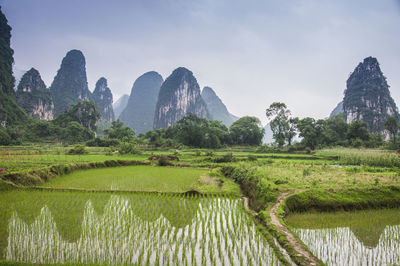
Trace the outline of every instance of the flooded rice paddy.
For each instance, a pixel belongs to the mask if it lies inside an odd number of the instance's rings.
[[[14,262],[39,263],[43,264],[66,263],[180,265],[280,265],[269,245],[256,229],[255,224],[244,210],[241,199],[228,197],[182,196],[162,194],[90,193],[35,191],[2,192],[0,203],[0,260]]]
[[[292,226],[293,230],[308,247],[313,254],[328,265],[400,265],[400,209],[384,209],[382,210],[372,210],[348,212],[324,213],[314,213],[294,214],[287,217],[288,224]]]

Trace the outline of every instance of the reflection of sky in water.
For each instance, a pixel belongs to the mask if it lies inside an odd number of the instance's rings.
[[[9,238],[7,247],[4,251],[6,260],[11,261],[37,263],[85,263],[130,264],[134,263],[145,264],[190,264],[221,264],[229,261],[237,265],[241,263],[265,265],[277,264],[272,251],[259,235],[250,219],[240,205],[240,200],[220,199],[209,199],[205,198],[194,202],[195,207],[190,200],[172,197],[166,197],[162,200],[148,200],[135,203],[127,197],[119,196],[111,196],[102,213],[97,214],[90,199],[84,208],[80,237],[74,241],[65,240],[58,230],[50,208],[46,205],[41,208],[40,213],[31,224],[27,224],[19,217],[17,212],[13,212],[8,225]],[[184,209],[192,215],[185,215],[178,208],[166,210],[172,204]],[[152,209],[153,203],[158,206]],[[168,220],[164,214],[169,215]]]
[[[348,227],[343,227],[324,229],[293,229],[296,233],[305,244],[307,245],[314,255],[329,265],[400,265],[400,225],[396,225],[385,227],[377,241],[365,243],[358,238],[354,231]]]

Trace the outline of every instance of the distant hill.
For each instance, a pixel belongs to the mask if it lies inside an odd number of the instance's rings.
[[[107,79],[103,77],[101,77],[96,83],[96,85],[92,95],[92,97],[95,103],[98,107],[98,110],[101,116],[101,119],[110,122],[114,121],[115,117],[114,118],[114,113],[112,105],[113,101],[113,96],[111,91],[107,84]]]
[[[41,77],[39,72],[36,69],[32,68],[24,74],[21,79],[18,85],[16,95],[17,102],[19,106],[24,109],[27,114],[31,116],[35,117],[41,120],[52,120],[54,113],[54,106],[50,90],[46,88],[46,86]]]
[[[119,117],[123,110],[125,109],[129,99],[129,95],[125,94],[124,93],[118,100],[113,103],[113,107],[115,118],[115,119],[119,119]]]
[[[0,76],[0,126],[4,127],[11,124],[25,120],[27,116],[23,110],[23,109],[19,107],[16,101],[16,97],[14,89],[15,81],[12,70],[12,66],[14,61],[13,56],[13,51],[10,46],[11,34],[11,28],[8,24],[8,22],[0,7]]]
[[[201,96],[207,105],[207,107],[210,117],[210,119],[215,120],[222,121],[222,122],[225,126],[230,127],[231,124],[237,120],[239,118],[229,113],[226,106],[225,105],[222,101],[216,94],[212,88],[208,87],[204,87],[201,93]]]
[[[146,73],[142,75],[134,82],[128,102],[125,108],[120,115],[119,119],[134,130],[136,134],[144,133],[149,130],[153,129],[154,116],[157,99],[163,79],[161,75],[154,71]]]
[[[85,58],[82,52],[78,50],[70,50],[63,59],[60,68],[57,73],[50,88],[54,102],[55,112],[55,116],[60,115],[64,111],[68,110],[69,106],[85,100],[93,101],[92,95],[88,88],[86,72],[86,63]]]
[[[386,79],[381,70],[378,60],[373,57],[367,57],[361,62],[357,66],[348,79],[346,85],[347,87],[344,93],[343,101],[332,111],[331,116],[341,111],[347,123],[351,123],[355,120],[360,120],[366,122],[370,132],[383,134],[388,139],[388,134],[384,129],[383,123],[388,117],[395,116],[399,121],[400,117],[396,104],[390,94],[389,87]]]
[[[339,102],[335,108],[334,108],[329,117],[330,117],[330,118],[335,116],[341,113],[343,113],[343,101],[342,101],[340,102]]]
[[[154,124],[154,129],[165,128],[176,124],[182,118],[191,113],[201,118],[207,118],[209,117],[206,104],[202,98],[200,93],[200,89],[196,79],[191,71],[183,67],[181,67],[174,70],[172,74],[167,78],[161,86],[155,111]]]

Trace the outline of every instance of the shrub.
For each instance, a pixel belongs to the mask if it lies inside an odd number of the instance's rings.
[[[248,161],[257,161],[257,156],[253,155],[249,155],[248,157]]]
[[[236,162],[234,161],[236,161],[236,159],[233,155],[232,153],[228,153],[226,154],[221,157],[214,158],[214,160],[212,160],[216,163]]]
[[[303,177],[305,177],[311,175],[311,169],[310,168],[306,168],[304,169],[303,170]]]
[[[136,150],[135,144],[128,142],[122,142],[119,147],[118,152],[123,155],[126,154],[141,154],[141,151],[137,149]]]
[[[68,151],[68,154],[86,154],[88,153],[87,150],[86,150],[84,145],[78,144],[73,147],[73,148]]]
[[[206,151],[205,154],[206,156],[213,157],[214,155],[215,154],[211,151]]]
[[[119,140],[115,139],[114,139],[97,138],[90,140],[86,142],[86,145],[90,147],[106,147],[115,146],[119,146],[120,144]]]
[[[160,166],[167,166],[171,165],[170,161],[168,156],[164,155],[163,155],[159,156],[159,157],[157,161],[157,165]]]
[[[0,127],[0,145],[10,145],[12,140],[11,139],[11,138],[6,131],[6,130]]]

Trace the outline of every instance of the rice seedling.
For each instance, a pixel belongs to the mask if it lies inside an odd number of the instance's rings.
[[[117,194],[97,193],[69,193],[40,191],[14,191],[9,193],[20,193],[19,198],[29,194],[31,203],[39,205],[41,209],[29,220],[23,215],[24,209],[31,207],[26,202],[7,207],[7,213],[0,211],[1,220],[6,219],[6,225],[7,242],[0,245],[1,259],[11,262],[51,264],[56,263],[124,264],[177,265],[279,265],[279,262],[263,237],[259,234],[247,213],[243,209],[241,199],[227,197],[181,196],[122,193]],[[68,237],[69,231],[61,232],[59,228],[63,226],[63,221],[58,218],[59,213],[72,213],[83,206],[80,222],[72,226],[71,231],[79,230],[79,237]],[[95,208],[97,198],[105,197],[103,208]],[[0,204],[6,205],[2,197]]]
[[[288,217],[288,221],[294,228],[293,230],[315,255],[328,265],[396,265],[400,264],[400,209],[387,209],[385,210],[372,210],[352,212],[322,213],[295,214]]]

